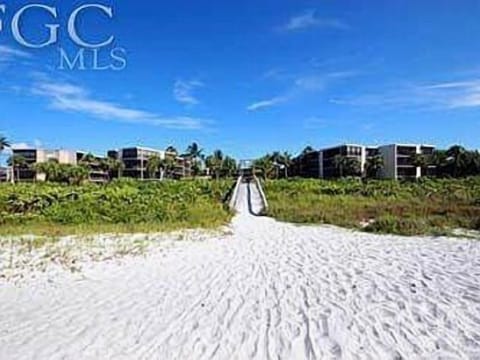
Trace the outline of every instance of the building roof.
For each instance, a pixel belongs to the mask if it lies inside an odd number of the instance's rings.
[[[436,148],[436,146],[435,145],[425,144],[406,143],[405,143],[394,143],[392,144],[382,145],[378,147],[385,147],[398,146],[411,147],[415,147],[419,146],[424,147],[429,147]]]
[[[351,147],[366,147],[365,145],[355,144],[347,143],[343,143],[338,145],[324,148],[322,148],[318,151],[325,151],[335,149],[342,147],[348,146]]]

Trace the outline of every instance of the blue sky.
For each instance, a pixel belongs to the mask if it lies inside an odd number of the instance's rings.
[[[111,21],[96,11],[81,17],[78,33],[90,40],[103,40],[111,34],[116,38],[111,48],[120,47],[126,50],[127,67],[123,71],[59,70],[59,47],[71,52],[77,49],[67,35],[67,16],[84,1],[35,1],[57,6],[60,37],[58,43],[42,49],[28,49],[14,41],[10,27],[12,15],[28,1],[15,0],[7,2],[0,37],[0,131],[19,146],[34,145],[50,148],[75,148],[103,152],[109,149],[137,144],[162,148],[173,145],[182,150],[195,140],[208,151],[219,148],[239,158],[250,158],[275,150],[298,152],[307,145],[319,147],[345,142],[372,144],[398,142],[432,143],[443,147],[456,143],[480,149],[480,41],[480,2],[471,0],[384,1],[380,0],[265,1],[261,0],[231,1],[97,1],[113,7],[114,17]],[[43,11],[27,12],[22,23],[23,34],[34,42],[49,37],[44,25],[53,22]],[[101,59],[108,57],[110,46],[102,49]]]

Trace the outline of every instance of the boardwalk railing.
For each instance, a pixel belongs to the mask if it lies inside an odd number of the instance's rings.
[[[263,204],[263,211],[264,213],[268,211],[268,207],[269,207],[267,199],[261,183],[261,182],[257,176],[254,176],[254,180],[259,193]]]
[[[229,203],[229,207],[232,211],[236,210],[237,196],[238,198],[239,189],[242,182],[242,176],[239,176],[238,178]]]

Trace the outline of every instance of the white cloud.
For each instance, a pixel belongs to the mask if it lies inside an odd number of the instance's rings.
[[[174,85],[174,91],[173,89],[174,98],[179,102],[186,105],[196,105],[201,102],[193,95],[194,90],[204,86],[202,82],[195,80],[185,81],[181,80],[177,80]]]
[[[281,96],[277,97],[266,100],[259,101],[252,104],[247,107],[248,112],[249,111],[256,111],[264,109],[269,108],[282,103],[286,101],[288,99],[285,97],[279,97]]]
[[[16,58],[29,58],[30,54],[24,51],[16,49],[12,47],[4,45],[0,45],[0,62],[8,62],[13,60]]]
[[[437,110],[451,109],[470,108],[480,107],[480,79],[469,79],[467,80],[435,83],[429,84],[416,84],[405,86],[396,85],[386,89],[380,93],[365,94],[344,99],[334,99],[330,102],[340,105],[365,106],[372,106],[394,108]]]
[[[328,120],[323,118],[317,117],[309,117],[311,118],[307,118],[304,122],[304,127],[307,129],[313,129],[324,128],[329,122]]]
[[[280,95],[267,100],[258,101],[246,107],[248,111],[255,111],[260,110],[278,105],[287,102],[292,99],[303,95],[306,93],[325,91],[324,90],[335,81],[354,76],[356,73],[349,71],[342,72],[330,73],[321,75],[315,74],[297,76],[293,78],[293,82],[283,95]]]
[[[337,19],[325,18],[317,17],[317,10],[307,10],[302,13],[291,18],[281,29],[285,31],[298,31],[316,27],[321,27],[337,29],[345,30],[349,28],[347,24]]]
[[[323,90],[326,86],[327,81],[326,77],[322,76],[311,75],[313,76],[308,76],[300,77],[295,80],[295,86],[302,89],[307,90],[315,91],[316,90]]]
[[[103,119],[123,122],[145,124],[175,129],[185,129],[189,130],[200,129],[209,121],[202,119],[185,116],[175,116],[169,117],[161,116],[147,111],[129,108],[110,102],[94,99],[86,89],[69,83],[63,83],[47,81],[35,83],[32,92],[36,95],[41,96],[49,100],[51,107],[58,110],[77,112]]]
[[[433,91],[433,94],[444,100],[446,106],[450,108],[463,108],[480,107],[480,80],[476,79],[465,81],[441,83],[427,86],[426,89]]]

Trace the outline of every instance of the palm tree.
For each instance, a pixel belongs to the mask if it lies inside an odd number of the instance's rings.
[[[153,155],[148,159],[147,166],[147,171],[149,175],[149,178],[153,179],[158,171],[160,170],[161,162],[162,164],[162,159],[157,155]]]
[[[258,169],[261,173],[264,180],[266,180],[271,173],[274,169],[274,165],[272,161],[271,156],[267,155],[254,161],[254,169]]]
[[[178,155],[178,151],[177,150],[174,146],[170,145],[165,151],[167,153],[171,154],[175,154],[175,156]]]
[[[437,150],[433,152],[431,159],[432,165],[436,166],[436,172],[437,176],[444,176],[448,175],[448,158],[447,151],[443,150]]]
[[[161,173],[161,179],[163,180],[166,174],[167,177],[172,177],[173,172],[174,172],[176,164],[176,158],[168,155],[160,162],[159,166]]]
[[[6,149],[6,148],[10,148],[11,146],[10,142],[9,142],[5,136],[0,136],[0,153]]]
[[[380,155],[374,155],[376,156],[369,157],[367,158],[366,163],[366,177],[369,178],[374,178],[378,177],[380,172],[384,169],[384,161],[382,156]]]
[[[342,179],[344,177],[345,169],[347,168],[348,164],[348,159],[346,156],[340,155],[336,155],[334,158],[334,165],[338,172],[339,172],[339,175]]]
[[[117,178],[121,178],[122,176],[123,171],[125,168],[125,164],[121,160],[113,158],[108,158],[107,160],[107,164],[108,170],[110,174],[115,173],[116,173]]]
[[[20,170],[28,168],[28,163],[25,157],[18,155],[13,154],[8,160],[8,165],[12,168],[15,173],[16,171],[16,176],[17,180],[20,180]]]
[[[416,167],[421,169],[421,174],[422,176],[426,174],[427,172],[426,170],[431,163],[431,159],[426,155],[422,154],[412,154],[411,159],[412,165]]]
[[[282,164],[282,154],[278,151],[276,151],[269,155],[275,169],[275,176],[278,180],[279,176],[279,169],[281,168]]]
[[[80,161],[80,164],[88,167],[92,165],[97,165],[99,161],[98,160],[92,153],[88,153],[84,155],[83,155]]]
[[[206,163],[208,168],[215,173],[215,176],[216,180],[219,180],[220,174],[222,167],[224,159],[224,156],[221,150],[215,150],[213,154],[208,157],[207,156]]]
[[[229,156],[226,156],[223,162],[222,168],[222,172],[226,177],[230,177],[234,176],[237,170],[237,164],[236,160]]]
[[[60,164],[58,162],[56,159],[50,159],[49,161],[40,163],[37,163],[33,165],[33,170],[38,174],[44,174],[45,176],[45,181],[59,181],[62,177]]]
[[[89,173],[88,169],[83,166],[67,165],[63,167],[64,175],[70,185],[80,185],[86,180],[89,178]]]
[[[189,155],[192,159],[196,160],[199,159],[203,159],[204,157],[203,151],[196,142],[193,142],[187,149],[187,155]]]
[[[201,161],[205,161],[205,156],[202,149],[199,146],[196,142],[194,142],[189,146],[188,147],[185,156],[191,158],[192,160],[192,168],[194,172],[194,176],[198,175],[200,171],[200,167],[199,162]]]
[[[467,159],[468,155],[466,149],[459,145],[455,145],[446,151],[448,164],[452,169],[452,176],[455,177],[463,176],[465,174],[465,170],[467,166]]]
[[[361,161],[356,158],[347,158],[346,163],[345,170],[345,174],[348,176],[358,177],[361,176]]]

